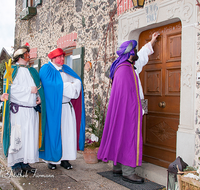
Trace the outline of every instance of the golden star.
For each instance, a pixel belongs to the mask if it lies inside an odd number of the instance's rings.
[[[11,59],[9,59],[8,65],[5,61],[6,69],[6,73],[4,77],[5,78],[7,79],[8,83],[11,82],[12,84],[12,74],[14,69],[12,68],[11,67]]]

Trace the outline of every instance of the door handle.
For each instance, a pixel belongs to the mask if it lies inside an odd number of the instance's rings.
[[[159,107],[164,108],[166,107],[166,103],[163,101],[161,102],[159,102]]]

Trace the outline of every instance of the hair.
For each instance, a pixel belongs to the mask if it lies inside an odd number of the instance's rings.
[[[25,45],[21,47],[18,49],[23,49],[21,48],[27,49],[28,52],[30,52],[30,48],[27,46]]]
[[[24,55],[26,52],[25,53],[17,56],[18,57],[13,58],[13,62],[11,63],[16,64],[14,63],[18,62],[19,58],[20,58],[24,59]]]

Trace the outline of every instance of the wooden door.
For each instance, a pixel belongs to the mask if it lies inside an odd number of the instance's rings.
[[[180,103],[180,89],[181,67],[181,22],[171,24],[142,32],[139,38],[139,49],[146,43],[151,40],[151,37],[154,32],[159,32],[160,34],[154,47],[154,54],[149,57],[149,62],[143,69],[140,75],[140,77],[143,88],[145,99],[148,99],[148,114],[143,117],[143,160],[154,164],[168,168],[169,164],[176,159],[176,135],[179,123]]]

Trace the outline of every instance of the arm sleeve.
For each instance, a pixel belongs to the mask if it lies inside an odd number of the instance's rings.
[[[136,69],[138,73],[138,74],[142,71],[143,65],[144,67],[147,63],[149,59],[149,57],[148,56],[154,53],[152,46],[150,42],[149,42],[143,46],[138,53],[137,52],[139,58],[138,59],[135,63],[135,67],[138,69]]]
[[[15,80],[14,80],[12,85],[11,86],[11,95],[12,99],[14,99],[21,102],[29,102],[31,95],[31,87],[27,87],[29,88],[19,85],[18,84],[18,80],[16,77]]]
[[[77,99],[79,97],[81,89],[81,84],[80,80],[76,79],[74,79],[73,82],[66,82],[64,83],[63,96],[64,96],[71,99]]]

